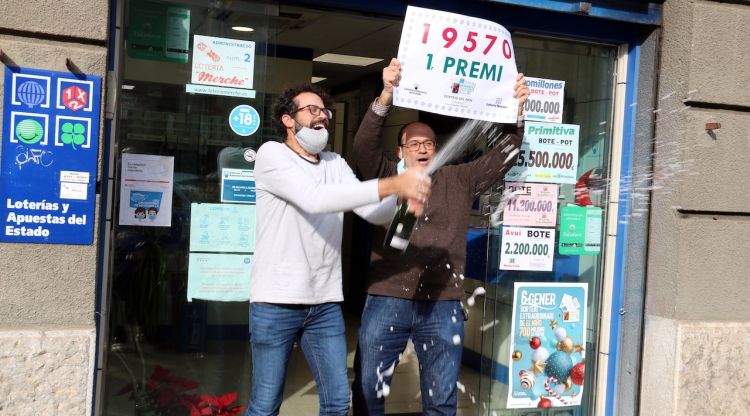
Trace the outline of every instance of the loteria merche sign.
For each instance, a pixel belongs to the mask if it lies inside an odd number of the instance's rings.
[[[192,75],[191,82],[195,84],[247,89],[252,89],[255,57],[255,42],[242,40],[195,35],[194,38],[192,60]]]
[[[247,77],[241,79],[236,76],[228,77],[204,70],[197,73],[197,79],[193,80],[193,83],[207,85],[225,86],[242,88],[246,85]],[[214,70],[223,71],[223,69],[221,66]]]

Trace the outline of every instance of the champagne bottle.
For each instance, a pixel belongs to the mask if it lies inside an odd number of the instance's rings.
[[[389,227],[384,243],[384,247],[388,248],[389,247],[403,252],[406,250],[409,244],[411,236],[417,222],[417,218],[413,212],[408,211],[409,206],[408,201],[402,201],[399,206]]]

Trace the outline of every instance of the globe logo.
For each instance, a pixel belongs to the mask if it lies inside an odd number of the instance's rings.
[[[44,132],[42,125],[37,121],[33,119],[24,119],[17,124],[15,130],[16,137],[23,143],[28,144],[34,144],[38,142],[43,138]]]
[[[27,105],[31,108],[44,102],[45,98],[45,90],[40,84],[34,81],[25,81],[17,88],[17,96],[19,101]]]

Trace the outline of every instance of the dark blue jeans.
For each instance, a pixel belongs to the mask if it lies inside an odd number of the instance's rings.
[[[260,303],[251,303],[250,309],[251,346],[253,371],[252,378],[252,393],[247,412],[247,416],[278,415],[282,401],[284,384],[288,363],[294,342],[298,339],[315,379],[320,403],[320,415],[347,415],[349,407],[349,391],[346,359],[347,353],[343,315],[339,304],[333,303],[314,305],[291,305]]]
[[[415,301],[397,298],[368,295],[362,317],[358,345],[355,356],[355,379],[352,387],[354,415],[384,415],[384,384],[390,386],[393,372],[409,338],[413,341],[419,364],[423,415],[455,415],[457,403],[457,383],[460,370],[464,330],[463,316],[459,301]]]

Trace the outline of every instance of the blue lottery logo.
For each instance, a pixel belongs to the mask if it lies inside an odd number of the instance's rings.
[[[44,103],[46,96],[44,87],[37,82],[33,81],[27,81],[20,84],[17,90],[17,100],[31,108],[37,105]]]
[[[17,139],[26,144],[36,144],[43,138],[44,134],[43,126],[37,121],[29,118],[21,121],[16,125],[15,132]]]
[[[229,115],[229,124],[232,131],[241,136],[249,136],[255,133],[258,129],[260,125],[260,120],[259,113],[252,107],[248,105],[241,105],[234,108]]]

